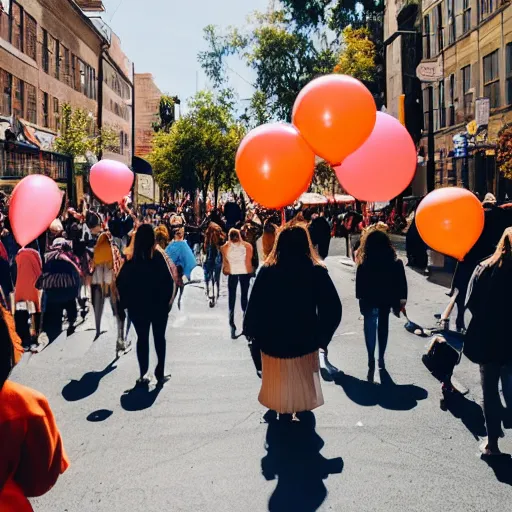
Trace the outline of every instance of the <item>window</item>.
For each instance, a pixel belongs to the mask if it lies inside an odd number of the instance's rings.
[[[28,83],[24,83],[24,92],[26,100],[25,118],[29,123],[37,124],[37,95],[36,88]]]
[[[11,27],[11,44],[16,48],[21,51],[23,51],[23,11],[20,5],[14,1],[12,2]]]
[[[69,86],[71,85],[71,70],[70,51],[61,44],[61,52],[63,56],[63,75],[60,76],[63,82]]]
[[[12,100],[12,75],[5,71],[0,68],[0,115],[11,116]]]
[[[0,38],[7,41],[10,41],[10,0],[0,0]]]
[[[58,98],[53,98],[53,115],[54,123],[55,121],[54,127],[56,131],[60,131],[60,126],[61,128],[60,121],[60,107]]]
[[[473,94],[471,91],[471,66],[467,65],[461,69],[462,89],[464,114],[465,118],[472,116],[473,106]]]
[[[61,52],[59,40],[55,40],[55,69],[54,76],[56,79],[60,79],[61,56],[60,52]]]
[[[449,78],[449,107],[448,122],[448,126],[453,126],[455,123],[455,76],[453,73]]]
[[[79,63],[79,71],[80,89],[81,93],[86,95],[87,93],[86,80],[86,65],[82,60],[78,59]]]
[[[471,30],[471,0],[463,0],[463,19],[462,23],[463,25],[462,29],[464,34],[470,30]]]
[[[19,118],[24,118],[24,84],[21,80],[16,77],[13,77],[12,82],[13,92],[12,113],[14,117]]]
[[[479,0],[479,22],[486,18],[491,14],[501,5],[499,0]]]
[[[506,46],[506,101],[507,105],[512,103],[512,43],[508,43]]]
[[[47,128],[51,127],[50,126],[49,119],[49,97],[48,93],[44,92],[42,93],[42,97],[43,103],[42,101],[43,121],[43,126]]]
[[[439,124],[439,128],[443,128],[446,127],[446,114],[445,91],[445,85],[443,79],[439,83],[438,96],[438,100]]]
[[[429,86],[422,90],[423,94],[424,119],[424,131],[429,132],[431,127],[429,122],[430,116],[430,110],[432,106],[431,104],[432,92],[432,86]]]
[[[24,15],[24,50],[27,56],[35,60],[37,59],[37,24],[34,18],[33,18],[25,12]]]
[[[435,31],[436,38],[434,43],[435,45],[435,53],[436,55],[442,51],[444,47],[444,33],[443,22],[442,7],[442,3],[439,3],[433,11],[433,16]]]
[[[58,78],[58,63],[57,65],[58,60],[59,44],[57,40],[52,36],[48,33],[48,42],[49,64],[49,69],[48,74],[54,78]]]
[[[423,57],[427,59],[431,58],[432,53],[431,42],[431,37],[430,18],[430,14],[424,16],[424,34]]]
[[[71,58],[72,66],[72,86],[75,90],[80,91],[81,87],[80,67],[79,62],[79,58],[74,55],[73,54]]]
[[[446,0],[447,10],[448,33],[449,43],[450,44],[454,43],[456,39],[456,32],[455,11],[455,0]]]
[[[499,61],[499,50],[496,50],[483,58],[484,76],[484,96],[490,99],[490,108],[496,108],[500,106]]]
[[[43,31],[42,53],[42,65],[44,72],[49,73],[49,50],[48,43],[49,45],[48,37],[48,33],[44,28]]]

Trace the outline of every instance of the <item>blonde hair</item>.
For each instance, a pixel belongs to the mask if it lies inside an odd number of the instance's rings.
[[[507,254],[510,255],[512,254],[512,227],[507,227],[504,232],[493,255],[488,258],[481,263],[481,265],[488,267],[495,265],[501,262],[503,256]]]
[[[169,233],[167,227],[162,224],[155,228],[155,236],[156,244],[163,248],[164,249],[166,248],[169,242]]]

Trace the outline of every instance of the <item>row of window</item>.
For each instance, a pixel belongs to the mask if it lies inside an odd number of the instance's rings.
[[[506,82],[505,93],[505,99],[503,103],[501,97],[499,49],[483,57],[482,63],[483,67],[483,96],[489,99],[491,108],[498,108],[507,105],[512,105],[512,42],[505,47],[506,60],[505,78]],[[441,80],[435,90],[431,87],[425,88],[423,100],[425,116],[425,126],[428,130],[429,105],[433,102],[434,120],[434,130],[440,129],[457,124],[455,101],[457,96],[456,91],[456,78],[453,73],[447,80],[448,92],[448,97],[446,97],[445,80]],[[472,67],[468,65],[460,69],[461,90],[462,96],[461,111],[465,119],[473,117],[474,111],[472,81]]]
[[[116,115],[121,118],[128,122],[130,121],[131,111],[131,107],[123,103],[119,103],[111,99],[107,106],[108,110],[109,110]]]
[[[51,35],[47,30],[42,29],[41,52],[41,67],[46,73],[63,82],[91,99],[97,100],[96,70],[75,55],[58,40]],[[8,21],[7,29],[0,30],[0,36],[6,38],[16,48],[37,62],[38,33],[36,21],[16,1],[12,0],[10,16],[6,11],[0,11],[0,27],[5,27]]]
[[[33,124],[37,124],[37,89],[32,85],[23,81],[0,68],[0,115],[9,116],[13,115],[18,118],[22,118]],[[59,100],[45,92],[41,92],[41,99],[42,125],[47,128],[57,131],[60,129],[60,107]]]
[[[129,101],[131,98],[132,89],[130,85],[124,80],[113,66],[107,61],[103,61],[103,65],[104,81],[118,96],[125,100]]]
[[[451,45],[460,37],[470,31],[472,27],[472,0],[445,0],[438,4],[428,13],[423,18],[423,58],[427,59],[435,57],[444,49],[445,45]],[[478,24],[494,12],[501,5],[500,0],[476,0],[476,4],[478,12]]]

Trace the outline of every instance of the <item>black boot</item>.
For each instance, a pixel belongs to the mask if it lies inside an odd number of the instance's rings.
[[[229,323],[231,330],[231,337],[232,339],[236,339],[236,326],[234,320],[234,311],[230,311],[229,314]]]
[[[374,383],[375,367],[375,360],[371,361],[369,361],[368,368],[368,373],[367,378],[368,382],[373,383]]]

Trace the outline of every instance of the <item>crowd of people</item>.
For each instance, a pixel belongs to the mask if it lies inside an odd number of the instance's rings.
[[[19,503],[48,489],[69,465],[51,411],[43,397],[7,380],[12,369],[24,350],[36,351],[58,338],[65,322],[67,336],[73,336],[80,317],[85,318],[92,306],[95,324],[95,339],[100,338],[105,300],[110,302],[117,329],[116,356],[122,355],[128,349],[127,332],[132,324],[137,334],[136,352],[140,371],[134,387],[148,387],[150,333],[152,329],[158,362],[154,373],[157,386],[163,386],[171,376],[165,372],[167,321],[177,296],[179,307],[186,284],[193,281],[193,268],[202,264],[209,306],[214,307],[220,293],[221,272],[227,276],[229,326],[233,340],[244,334],[248,341],[258,376],[262,379],[259,402],[285,419],[296,420],[295,413],[312,410],[324,403],[320,381],[320,356],[327,357],[329,344],[342,319],[342,303],[324,262],[333,235],[344,236],[363,221],[351,211],[340,213],[317,208],[287,209],[283,212],[260,210],[230,199],[221,209],[212,208],[202,219],[197,217],[189,203],[134,209],[124,202],[114,208],[93,208],[84,203],[78,209],[66,208],[43,235],[24,248],[19,248],[11,233],[7,214],[0,216],[0,442],[9,438],[8,464],[0,463],[0,503]],[[498,441],[504,416],[499,391],[500,376],[508,408],[512,408],[512,352],[506,314],[511,310],[512,268],[512,232],[490,197],[485,197],[485,232],[455,274],[454,289],[464,299],[459,305],[457,327],[462,330],[466,307],[472,312],[464,350],[470,360],[480,365],[484,398],[484,411],[489,437],[482,449],[486,456],[499,454]],[[390,313],[400,316],[407,303],[408,289],[404,265],[395,252],[386,225],[376,221],[364,229],[353,255],[357,266],[355,296],[359,302],[368,357],[368,381],[373,383],[376,367],[384,372]],[[49,452],[39,456],[30,432],[34,429],[48,441]],[[18,438],[12,416],[19,406],[23,411],[25,435]],[[243,328],[239,334],[236,324],[237,290],[240,285]],[[261,318],[270,318],[279,310],[279,321],[261,322]],[[36,464],[41,457],[51,458],[50,466],[43,460]],[[290,301],[289,297],[301,297],[300,301]]]

